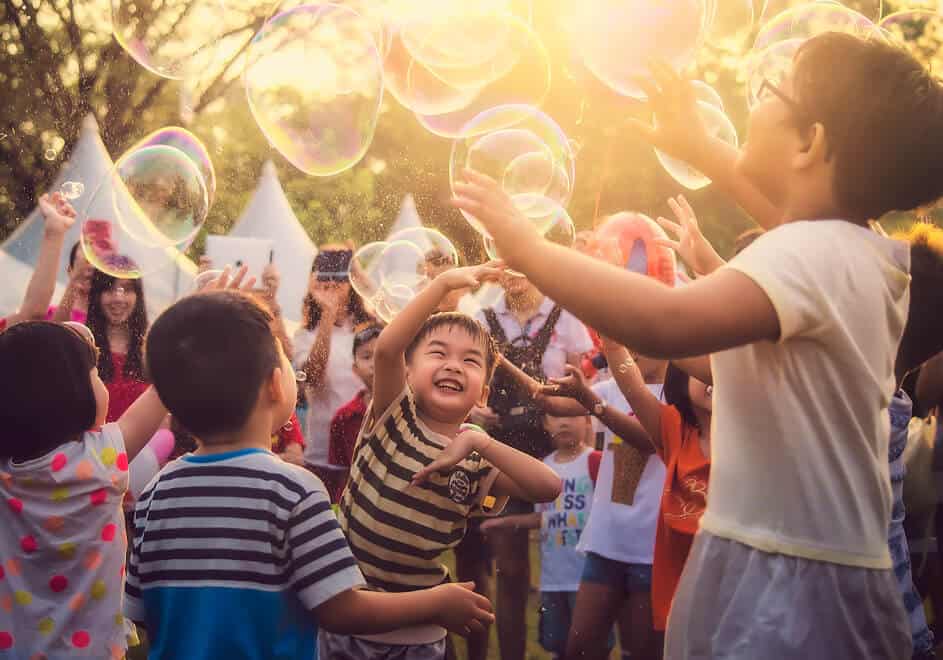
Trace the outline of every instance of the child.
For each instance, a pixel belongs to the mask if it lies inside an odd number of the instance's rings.
[[[158,427],[166,412],[153,389],[147,391],[115,423],[104,424],[109,395],[96,370],[97,350],[91,332],[83,325],[33,321],[18,324],[0,334],[0,401],[0,497],[4,504],[0,509],[0,656],[15,658],[84,656],[98,658],[123,657],[132,628],[120,616],[126,547],[121,504],[128,485],[128,465]]]
[[[155,321],[147,340],[148,365],[156,388],[176,419],[201,439],[197,450],[167,466],[139,499],[135,515],[136,530],[126,589],[125,613],[146,626],[151,639],[151,658],[315,658],[318,629],[342,632],[381,632],[413,624],[432,622],[459,631],[490,623],[489,604],[464,585],[449,585],[411,594],[381,594],[360,590],[363,579],[333,516],[323,484],[306,470],[277,458],[271,451],[271,434],[289,419],[297,394],[294,371],[270,328],[271,316],[252,298],[239,292],[214,291],[192,295],[171,306]]]
[[[373,398],[356,450],[349,481],[341,503],[341,524],[370,586],[388,591],[410,591],[448,582],[448,570],[436,558],[463,538],[468,517],[482,510],[500,511],[507,495],[535,502],[555,500],[560,491],[561,481],[548,466],[476,430],[461,428],[473,405],[483,405],[489,394],[488,383],[496,361],[496,349],[484,329],[471,318],[454,312],[430,316],[450,291],[476,285],[501,274],[498,268],[489,265],[449,270],[437,276],[383,331],[376,342]],[[388,658],[442,658],[445,650],[445,629],[428,627],[401,630],[389,636],[363,638],[323,635],[320,649],[325,657]]]
[[[45,225],[43,238],[33,273],[29,281],[20,309],[7,317],[0,317],[0,331],[21,321],[42,319],[46,317],[49,303],[54,293],[59,259],[66,233],[75,221],[76,213],[67,200],[59,193],[41,195],[39,202],[40,209],[43,214]]]
[[[330,494],[332,503],[338,503],[346,484],[353,458],[355,444],[364,420],[372,395],[374,372],[374,364],[373,357],[376,340],[382,329],[379,325],[369,322],[356,330],[353,342],[353,371],[365,386],[352,400],[340,408],[335,414],[331,424],[329,450],[329,462],[333,465],[349,468],[339,481],[339,488]]]
[[[555,658],[562,657],[566,649],[566,642],[577,599],[577,594],[585,556],[576,550],[591,514],[594,487],[602,453],[588,447],[592,427],[589,416],[557,417],[545,413],[542,424],[555,451],[543,461],[562,479],[564,489],[554,502],[538,506],[538,512],[491,518],[481,524],[482,531],[511,527],[518,529],[541,529],[541,599],[539,629],[539,643]]]
[[[482,221],[511,267],[525,273],[556,300],[603,333],[648,355],[671,357],[710,354],[717,396],[711,497],[671,610],[665,651],[668,658],[761,658],[905,657],[912,645],[887,546],[891,496],[887,475],[888,407],[895,383],[893,362],[907,316],[909,249],[869,231],[867,221],[895,209],[906,210],[934,201],[943,191],[943,88],[909,54],[885,43],[831,32],[810,39],[798,50],[792,72],[781,88],[765,82],[742,155],[708,137],[697,117],[693,88],[665,66],[656,67],[656,81],[644,83],[659,125],[642,132],[666,151],[686,160],[740,200],[761,224],[779,224],[718,271],[676,290],[535,239],[534,229],[493,182],[470,172],[470,184],[457,185],[458,205]]]

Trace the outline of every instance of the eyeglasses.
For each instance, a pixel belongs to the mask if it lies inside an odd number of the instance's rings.
[[[85,325],[81,323],[72,321],[68,321],[61,324],[76,334],[92,348],[97,362],[100,355],[100,351],[96,344],[94,336],[91,330]]]
[[[793,113],[801,120],[807,120],[807,115],[798,103],[770,81],[764,78],[757,93],[757,99],[763,101],[767,99],[772,95],[776,97],[788,106]]]

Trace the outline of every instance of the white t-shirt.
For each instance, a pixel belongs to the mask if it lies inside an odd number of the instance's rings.
[[[612,560],[628,563],[652,564],[656,529],[666,472],[664,463],[654,453],[648,458],[631,505],[612,501],[614,466],[613,441],[616,435],[594,418],[594,422],[604,438],[603,451],[594,497],[592,513],[578,549],[584,552],[591,552]],[[632,414],[631,408],[615,381],[611,379],[594,384],[593,391],[611,407],[626,414]],[[661,398],[663,386],[658,383],[647,386],[654,395]]]
[[[889,404],[895,389],[894,362],[909,309],[909,246],[845,221],[792,222],[766,233],[726,266],[746,274],[763,289],[777,312],[781,329],[779,342],[760,342],[712,355],[714,381],[711,480],[708,503],[700,525],[707,531],[766,551],[855,566],[886,569],[892,566],[886,539],[892,504],[888,465]]]
[[[587,523],[593,503],[593,485],[589,470],[588,459],[593,450],[586,448],[581,455],[568,462],[556,461],[557,451],[543,460],[562,479],[562,491],[555,501],[536,505],[536,509],[541,515],[541,592],[578,592],[585,556],[576,549]]]
[[[306,433],[305,463],[316,466],[329,467],[329,446],[330,424],[336,411],[351,400],[365,386],[353,372],[353,358],[352,351],[354,334],[350,323],[334,328],[331,334],[330,351],[322,387],[315,390],[305,388],[307,404],[305,429]],[[311,331],[300,327],[293,337],[293,367],[297,370],[302,369],[309,355],[315,340],[317,330]]]
[[[80,441],[63,444],[43,456],[22,463],[0,460],[0,577],[0,657],[101,658],[122,657],[132,625],[121,615],[127,541],[121,503],[128,486],[128,461],[119,425],[107,424],[99,431],[86,432]]]
[[[585,326],[569,312],[563,311],[556,324],[547,349],[543,355],[542,368],[546,377],[561,377],[565,375],[566,355],[570,353],[582,354],[589,351],[594,347],[591,338]],[[493,307],[499,322],[509,342],[513,343],[525,335],[531,339],[535,338],[546,322],[554,306],[554,302],[545,297],[537,312],[523,327],[507,308],[504,294]],[[485,328],[489,327],[484,311],[480,310],[475,317]]]

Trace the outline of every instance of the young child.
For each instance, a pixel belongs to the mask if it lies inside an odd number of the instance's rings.
[[[566,649],[567,638],[577,602],[577,593],[584,564],[585,556],[576,549],[589,521],[593,502],[593,494],[602,453],[593,450],[589,445],[592,428],[589,415],[556,417],[545,413],[541,423],[549,438],[555,451],[543,461],[562,479],[563,490],[554,502],[540,505],[535,513],[512,515],[487,519],[481,526],[482,531],[511,527],[519,529],[541,529],[541,599],[539,629],[539,643],[555,658],[563,657]]]
[[[85,326],[28,320],[0,333],[0,401],[0,497],[3,503],[0,512],[0,656],[13,658],[66,657],[123,658],[133,628],[120,617],[126,554],[122,500],[128,487],[128,464],[157,429],[166,412],[152,388],[139,398],[115,423],[104,424],[109,395],[97,372],[97,348],[91,333]]]
[[[339,488],[331,494],[332,503],[338,503],[349,476],[349,469],[352,464],[355,445],[372,397],[374,373],[374,362],[373,357],[376,340],[383,328],[375,323],[368,322],[356,330],[353,342],[353,371],[365,386],[352,400],[340,408],[335,414],[330,426],[329,460],[332,465],[348,467],[348,470],[339,481]]]
[[[943,192],[943,88],[909,54],[883,42],[829,32],[809,40],[799,49],[791,73],[780,88],[766,81],[760,103],[753,109],[743,154],[708,137],[697,115],[693,88],[665,66],[655,66],[655,80],[643,83],[659,123],[641,130],[658,146],[686,160],[734,196],[763,225],[774,226],[722,269],[676,290],[537,239],[533,227],[491,180],[469,172],[469,184],[457,185],[458,205],[482,221],[511,267],[528,275],[541,289],[599,331],[647,355],[673,357],[710,354],[716,391],[711,497],[672,606],[666,644],[667,658],[761,658],[905,657],[912,644],[887,545],[891,495],[887,473],[888,407],[895,385],[894,361],[908,311],[909,249],[868,229],[867,220],[935,201]]]
[[[341,503],[340,521],[369,585],[386,591],[411,591],[449,581],[448,570],[436,558],[463,538],[468,518],[481,510],[500,511],[507,495],[535,502],[555,500],[561,489],[560,479],[543,463],[492,439],[478,430],[461,428],[473,406],[485,404],[489,393],[488,383],[497,359],[496,349],[486,331],[470,317],[455,313],[431,314],[451,291],[476,285],[500,274],[500,269],[489,265],[449,270],[437,276],[383,331],[376,342],[373,398],[357,446],[348,484]],[[440,627],[404,629],[387,636],[364,638],[325,634],[320,640],[324,657],[379,658],[440,658],[444,656],[446,631]]]
[[[448,585],[410,594],[383,594],[361,590],[362,576],[330,509],[328,497],[321,482],[304,468],[282,461],[271,452],[271,434],[289,419],[297,394],[294,371],[270,328],[271,316],[251,296],[235,291],[214,291],[188,296],[167,309],[152,326],[147,343],[148,364],[154,385],[173,415],[200,439],[198,450],[168,465],[140,498],[135,514],[135,539],[129,567],[124,608],[127,616],[144,624],[150,636],[152,658],[315,658],[317,631],[377,633],[413,624],[433,623],[460,631],[488,624],[492,620],[487,600],[470,591],[469,585]]]

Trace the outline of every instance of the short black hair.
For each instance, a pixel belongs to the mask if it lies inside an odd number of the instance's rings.
[[[669,362],[666,372],[663,390],[665,402],[674,407],[679,411],[684,426],[700,429],[700,426],[689,391],[690,376],[674,364]]]
[[[377,323],[369,323],[369,322],[355,328],[355,332],[352,349],[352,354],[355,356],[360,347],[369,342],[375,339],[379,336],[383,329],[381,325]]]
[[[68,266],[70,270],[74,268],[77,252],[80,246],[80,244],[77,240],[72,246],[69,253],[69,266]]]
[[[96,365],[97,357],[92,346],[75,331],[64,325],[45,321],[32,321],[16,324],[0,334],[0,402],[0,458],[22,460],[38,457],[94,427],[97,409],[90,373]]]
[[[934,201],[943,196],[943,86],[904,48],[876,38],[867,39],[844,33],[828,32],[807,40],[797,52],[793,80],[794,91],[806,123],[819,122],[825,127],[828,145],[835,169],[834,194],[842,210],[850,215],[849,220],[861,222],[878,218],[893,210],[906,211]]]
[[[911,275],[909,315],[898,351],[898,373],[905,373],[919,366],[943,349],[943,229],[926,222],[917,222],[906,231],[893,236],[911,244]]]
[[[230,290],[195,293],[178,301],[160,315],[148,333],[146,355],[149,374],[161,400],[179,423],[205,442],[207,436],[240,430],[246,424],[258,398],[261,388],[280,362],[279,348],[270,327],[271,315],[253,296]]]
[[[446,327],[459,329],[467,333],[476,341],[483,344],[486,362],[486,384],[490,383],[497,365],[499,352],[496,344],[488,331],[477,321],[468,315],[457,312],[444,312],[432,315],[423,323],[416,335],[405,351],[405,357],[407,362],[411,359],[412,355],[421,342],[439,328]]]

